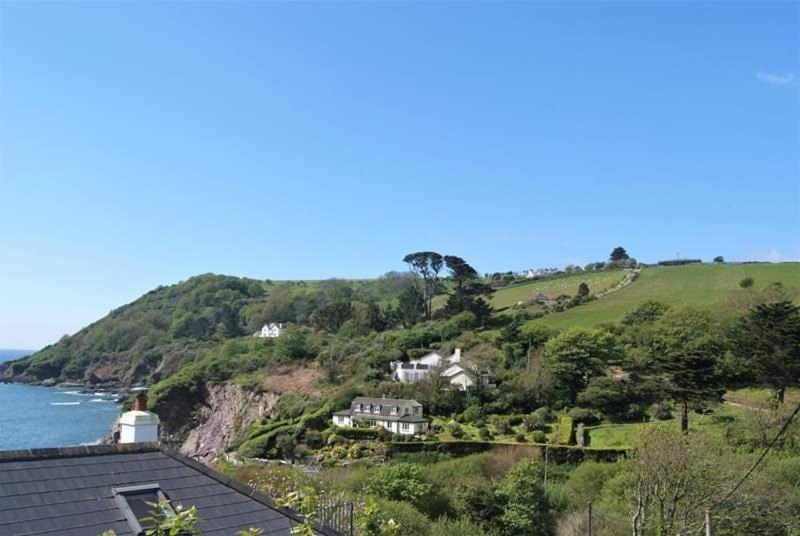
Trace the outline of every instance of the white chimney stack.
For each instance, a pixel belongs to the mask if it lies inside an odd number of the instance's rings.
[[[159,438],[159,417],[154,413],[147,411],[147,397],[145,393],[140,393],[135,397],[133,410],[122,414],[119,422],[120,428],[119,444],[158,442]]]
[[[456,348],[454,352],[453,356],[451,360],[452,363],[460,363],[461,359],[461,348]]]

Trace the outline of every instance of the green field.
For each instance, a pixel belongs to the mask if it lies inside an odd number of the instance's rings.
[[[565,294],[571,296],[577,294],[578,287],[581,282],[585,282],[589,285],[591,293],[596,294],[617,284],[625,277],[628,271],[620,270],[613,271],[591,272],[510,286],[498,290],[492,295],[491,303],[496,310],[512,306],[522,301],[530,300],[540,292],[552,298]]]
[[[737,292],[741,292],[739,283],[743,277],[750,276],[755,280],[754,288],[763,288],[774,282],[780,282],[797,296],[797,291],[800,287],[800,263],[764,264],[711,264],[646,268],[641,270],[639,278],[627,287],[595,301],[560,313],[555,313],[533,321],[557,328],[565,328],[575,326],[590,327],[604,322],[619,321],[631,308],[645,300],[656,300],[669,305],[695,305],[712,307],[723,302]]]

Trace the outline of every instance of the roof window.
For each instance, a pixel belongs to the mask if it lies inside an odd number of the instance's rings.
[[[138,536],[144,534],[145,530],[155,527],[156,517],[163,513],[175,515],[170,505],[169,507],[168,499],[156,483],[136,486],[118,487],[113,488],[115,501],[124,515],[133,534]],[[159,512],[157,505],[163,501],[167,501],[167,512]]]

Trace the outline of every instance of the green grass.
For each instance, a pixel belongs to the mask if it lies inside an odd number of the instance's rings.
[[[695,305],[712,307],[721,304],[736,292],[741,292],[738,281],[747,276],[754,277],[755,288],[763,288],[774,282],[780,282],[795,292],[800,288],[800,263],[790,263],[764,264],[730,264],[714,265],[710,264],[668,267],[642,268],[639,278],[627,287],[593,302],[559,313],[555,313],[533,321],[559,329],[575,326],[590,327],[605,322],[619,321],[631,308],[645,300],[657,300],[669,305]]]
[[[592,273],[592,272],[515,285],[499,289],[492,296],[491,303],[496,309],[500,309],[512,306],[522,301],[530,300],[540,292],[552,298],[564,294],[572,296],[576,294],[580,283],[585,282],[589,285],[591,293],[595,294],[601,291],[614,286],[624,278],[627,272],[623,270],[616,270]]]

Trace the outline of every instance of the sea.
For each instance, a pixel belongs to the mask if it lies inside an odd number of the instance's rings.
[[[116,393],[100,391],[86,391],[80,388],[43,387],[18,384],[0,384],[0,450],[72,446],[98,443],[108,434],[111,425],[120,412],[120,405],[115,403]]]

